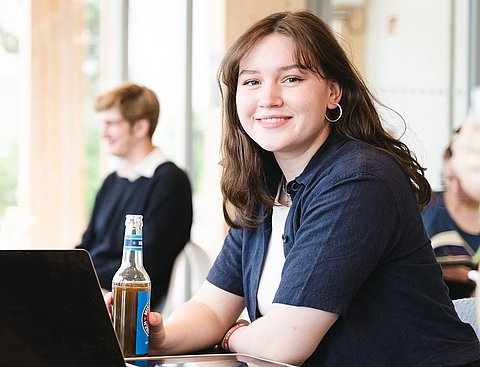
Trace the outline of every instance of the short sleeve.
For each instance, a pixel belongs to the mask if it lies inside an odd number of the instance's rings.
[[[232,229],[231,228],[228,233],[221,250],[209,272],[207,280],[214,285],[226,291],[243,297],[244,295],[242,276],[242,229]]]
[[[351,301],[369,277],[374,277],[376,271],[395,243],[394,230],[398,221],[398,212],[395,199],[388,185],[373,174],[350,174],[315,189],[302,202],[303,208],[301,212],[300,225],[294,235],[294,243],[287,255],[279,288],[273,301],[278,303],[316,308],[344,316]]]

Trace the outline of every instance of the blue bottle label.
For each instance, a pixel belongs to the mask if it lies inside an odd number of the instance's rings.
[[[143,244],[142,235],[126,235],[124,239],[124,249],[129,250],[137,251],[141,251],[142,249]]]
[[[148,339],[149,335],[148,320],[148,315],[150,308],[150,291],[142,291],[138,292],[137,301],[137,318],[136,341],[136,355],[144,355],[148,353]]]

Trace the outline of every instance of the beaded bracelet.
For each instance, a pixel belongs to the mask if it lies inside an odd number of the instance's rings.
[[[226,333],[223,338],[220,344],[223,350],[227,351],[228,352],[230,351],[229,346],[229,341],[233,333],[238,329],[242,327],[248,326],[250,324],[245,320],[240,320],[232,326]]]

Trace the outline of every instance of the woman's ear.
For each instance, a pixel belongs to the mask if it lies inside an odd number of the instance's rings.
[[[330,80],[328,81],[329,93],[328,103],[327,105],[328,109],[335,109],[336,107],[336,103],[339,103],[341,99],[342,93],[342,89],[338,82],[334,80]]]
[[[146,137],[149,134],[150,122],[148,119],[142,119],[135,121],[135,122],[133,126],[133,131],[134,135],[140,138]]]

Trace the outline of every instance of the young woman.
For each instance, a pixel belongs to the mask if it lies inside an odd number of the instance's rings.
[[[471,327],[460,322],[448,297],[441,271],[424,230],[419,208],[428,203],[431,191],[420,166],[405,145],[392,137],[383,129],[371,95],[326,24],[309,12],[281,12],[262,19],[243,34],[226,54],[219,71],[224,103],[222,149],[222,185],[225,218],[232,227],[201,291],[165,321],[156,313],[150,313],[150,354],[169,354],[193,352],[219,343],[225,349],[298,365],[321,366],[417,366],[464,365],[480,359],[480,345]],[[235,324],[246,304],[251,323]]]
[[[462,262],[465,257],[473,257],[480,246],[480,225],[478,208],[480,203],[465,192],[453,165],[451,145],[445,150],[443,157],[442,175],[444,191],[435,192],[431,202],[423,211],[422,215],[427,233],[431,239],[440,263],[443,257],[457,258],[459,262],[444,263],[442,267],[445,282],[449,289],[449,295],[451,299],[471,297],[474,289],[474,284],[467,275],[474,263]],[[451,250],[443,245],[456,244],[456,250]]]

